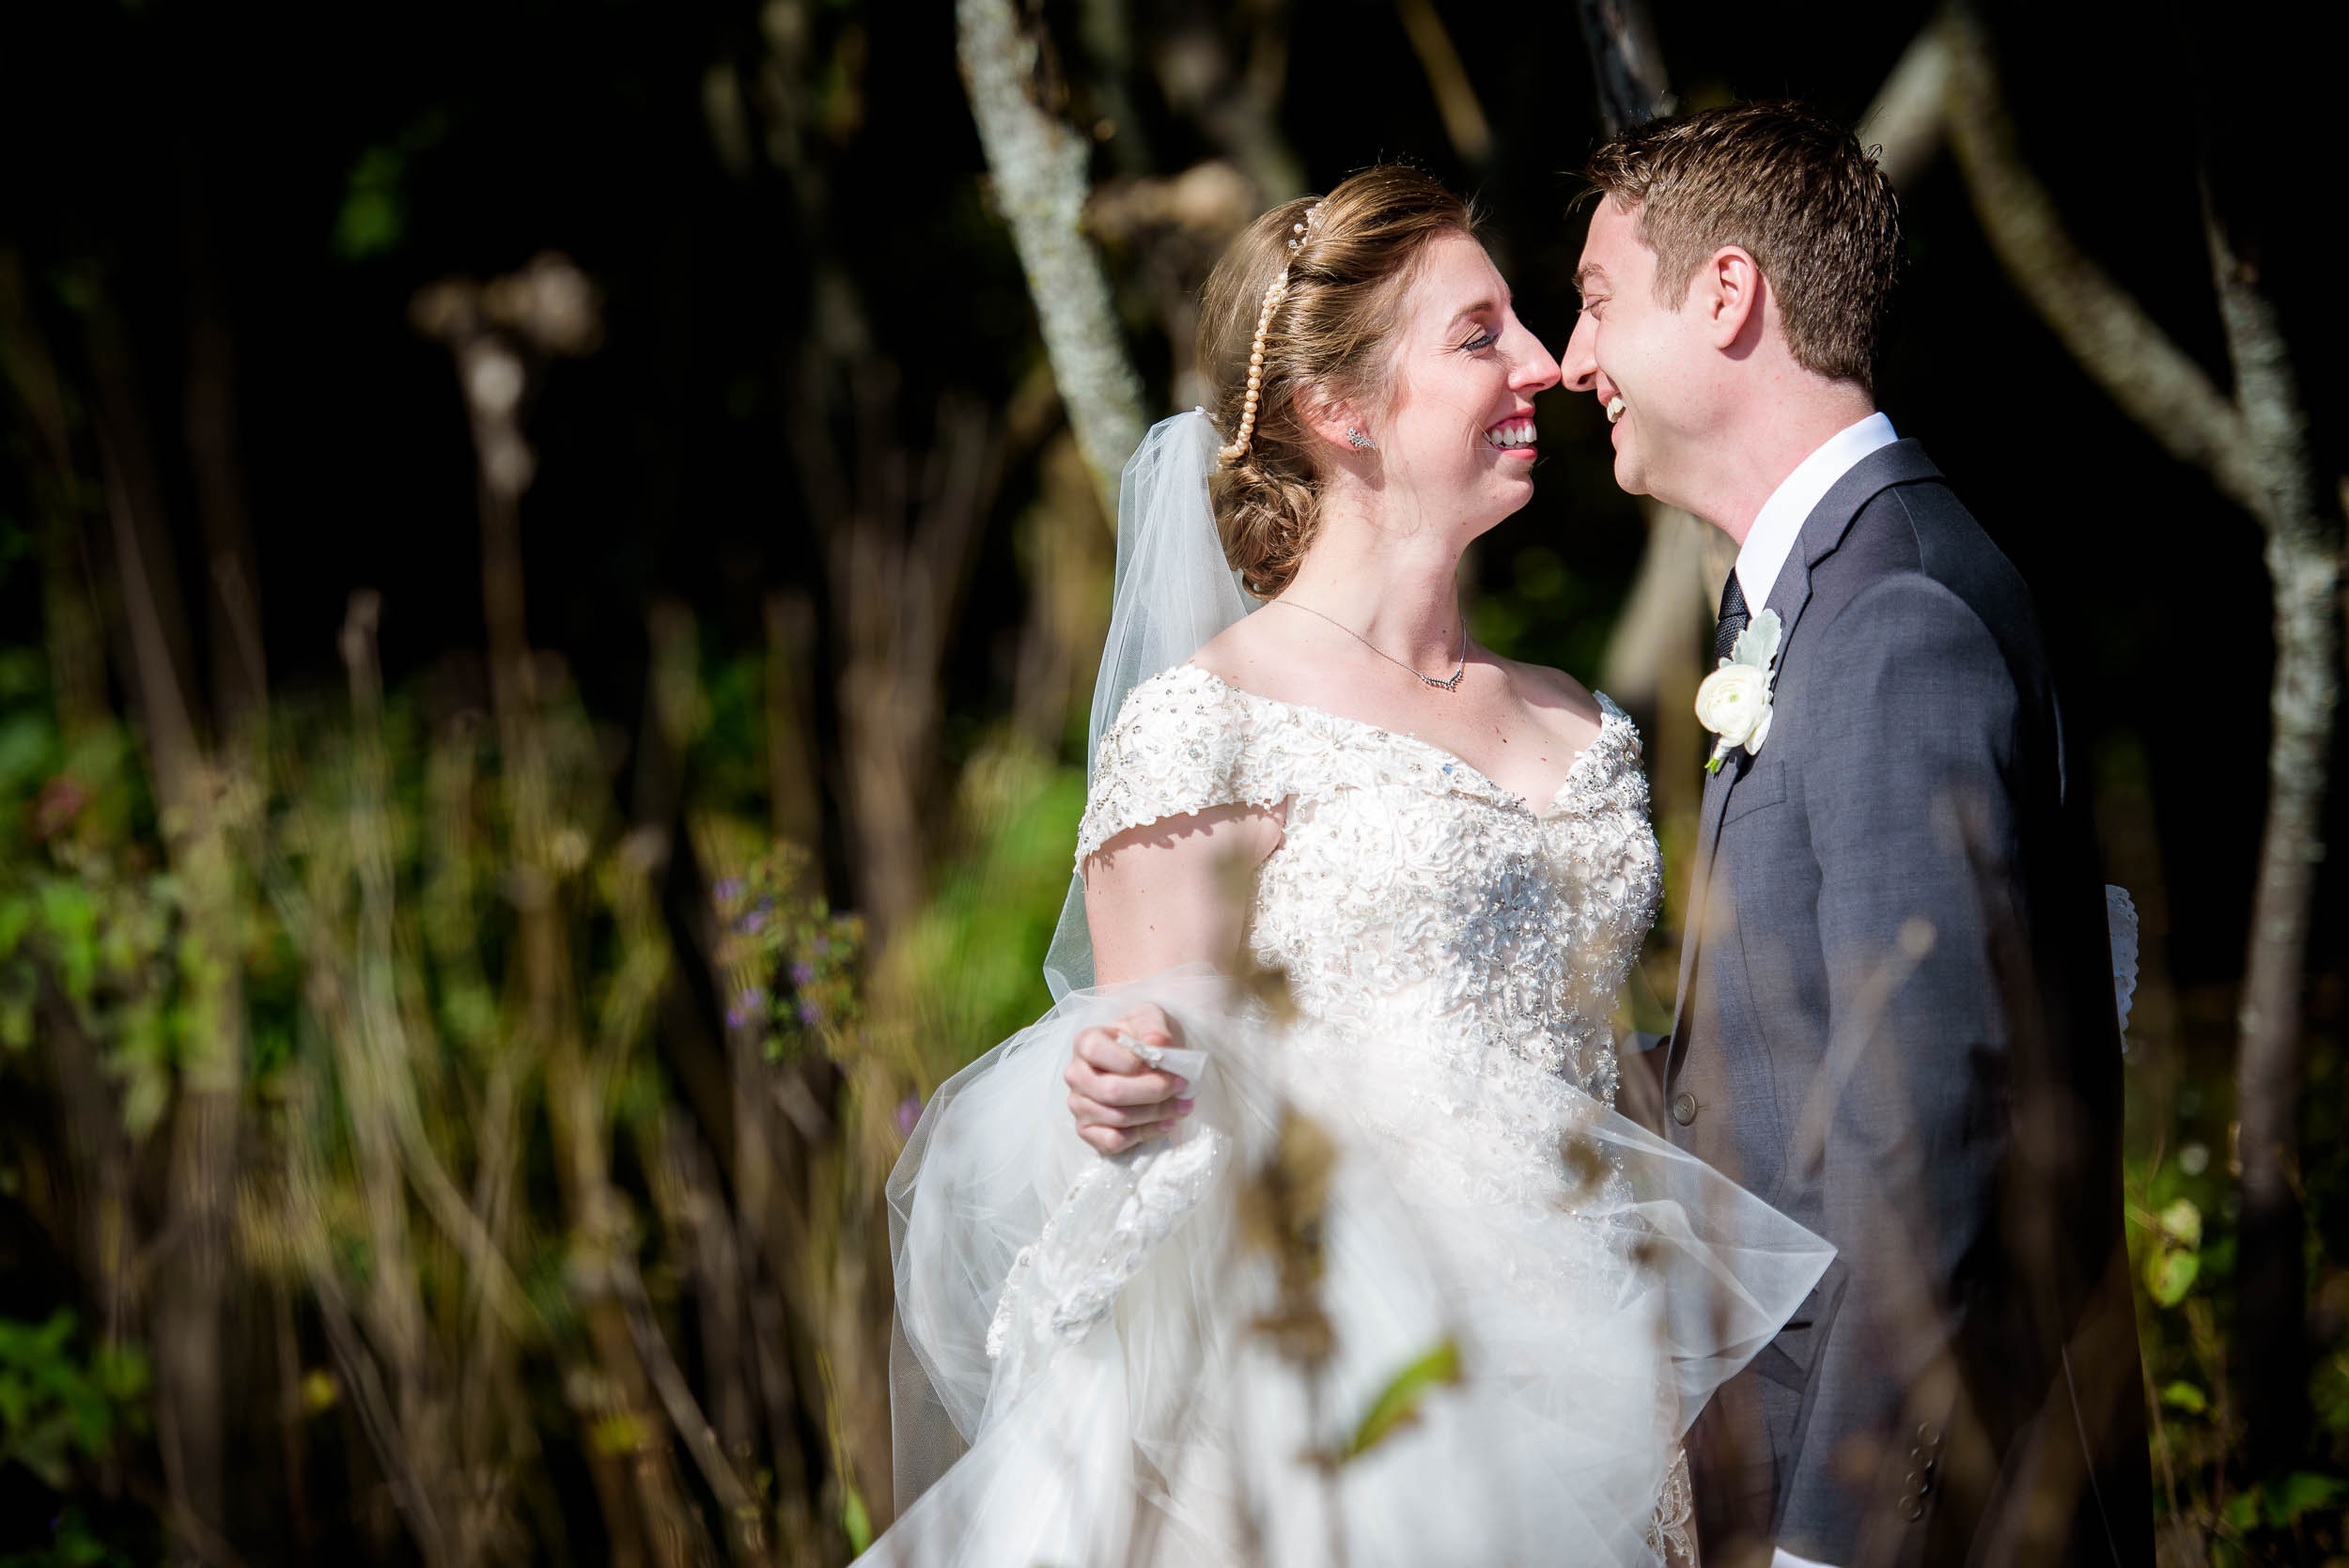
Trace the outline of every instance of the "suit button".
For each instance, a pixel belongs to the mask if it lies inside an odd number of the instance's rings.
[[[1691,1125],[1697,1116],[1699,1106],[1696,1097],[1690,1092],[1683,1091],[1675,1095],[1672,1102],[1671,1110],[1674,1121],[1679,1125],[1685,1126]]]

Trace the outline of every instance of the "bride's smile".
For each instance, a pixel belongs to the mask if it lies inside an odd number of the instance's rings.
[[[1681,1432],[1711,1388],[1795,1311],[1830,1256],[1814,1237],[1615,1113],[1614,1000],[1660,903],[1660,862],[1630,718],[1565,674],[1499,658],[1469,638],[1455,585],[1464,548],[1526,503],[1538,442],[1531,408],[1560,367],[1521,322],[1462,202],[1411,169],[1379,168],[1265,214],[1231,248],[1204,290],[1199,357],[1211,405],[1159,424],[1125,471],[1117,591],[1095,708],[1094,767],[1074,861],[1081,877],[1051,960],[1070,988],[1050,1016],[938,1091],[893,1181],[901,1327],[915,1364],[897,1452],[924,1468],[970,1451],[913,1503],[870,1560],[893,1568],[1021,1568],[1037,1561],[1407,1565],[1554,1561],[1562,1541],[1589,1568],[1657,1568],[1692,1556]],[[1311,1269],[1272,1296],[1248,1240],[1260,1172],[1312,1173],[1288,1199]],[[1396,1374],[1432,1353],[1458,1369],[1378,1451],[1318,1470]]]
[[[1399,324],[1377,434],[1379,469],[1362,476],[1378,487],[1375,514],[1386,520],[1448,519],[1461,545],[1519,509],[1532,495],[1532,471],[1538,449],[1531,398],[1559,382],[1558,363],[1516,316],[1509,288],[1480,243],[1455,231],[1431,241],[1395,312]],[[1336,484],[1329,495],[1331,507],[1373,509],[1352,485]]]

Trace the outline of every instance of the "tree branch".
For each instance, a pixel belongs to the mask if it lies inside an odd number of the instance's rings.
[[[1433,93],[1450,143],[1464,163],[1479,167],[1489,161],[1493,145],[1492,132],[1458,53],[1431,0],[1397,0],[1399,15]]]
[[[2268,504],[2263,479],[2248,452],[2249,435],[2242,416],[2193,361],[2175,347],[2141,306],[2071,240],[2052,197],[2023,164],[1987,39],[1978,17],[1958,6],[1940,23],[1950,51],[1944,108],[1950,141],[1986,237],[2014,284],[2082,368],[2139,424],[2178,459],[2210,474],[2223,492],[2256,516],[2263,516]]]
[[[2307,1415],[2302,1217],[2297,1159],[2307,955],[2339,690],[2338,602],[2341,578],[2340,528],[2321,508],[2302,404],[2278,314],[2232,244],[2204,180],[2205,231],[2247,441],[2243,457],[2259,477],[2275,613],[2276,661],[2270,697],[2269,791],[2240,1012],[2236,1084],[2243,1207],[2239,1288],[2249,1457],[2254,1473],[2272,1473],[2297,1454]]]
[[[1001,210],[1009,222],[1065,407],[1102,501],[1104,516],[1116,515],[1120,472],[1143,434],[1143,391],[1121,335],[1106,276],[1080,225],[1088,191],[1089,147],[1076,132],[1032,96],[1041,59],[1037,39],[1022,27],[1009,0],[957,0],[958,58]]]
[[[1938,24],[1924,27],[1891,70],[1860,122],[1856,135],[1862,145],[1878,147],[1878,166],[1896,190],[1909,187],[1931,163],[1942,146],[1952,52],[1946,30]]]
[[[1604,129],[1610,137],[1634,125],[1672,111],[1674,105],[1661,54],[1642,0],[1579,0],[1578,9],[1590,56],[1596,99]]]

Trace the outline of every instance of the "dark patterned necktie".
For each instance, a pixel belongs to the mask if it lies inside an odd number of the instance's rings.
[[[1735,569],[1727,577],[1722,594],[1714,642],[1714,653],[1717,663],[1729,658],[1738,636],[1748,626],[1750,615]]]

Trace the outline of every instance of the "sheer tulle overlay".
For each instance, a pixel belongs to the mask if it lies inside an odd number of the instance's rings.
[[[902,1338],[897,1380],[901,1496],[919,1496],[867,1561],[913,1564],[1320,1563],[1656,1562],[1656,1513],[1680,1434],[1714,1386],[1758,1349],[1814,1284],[1829,1255],[1820,1243],[1709,1171],[1553,1077],[1533,1099],[1493,1108],[1583,1157],[1552,1158],[1546,1203],[1518,1197],[1529,1171],[1478,1175],[1491,1153],[1465,1126],[1401,1092],[1378,1053],[1363,1052],[1351,1079],[1334,1083],[1218,977],[1196,971],[1107,992],[1081,991],[954,1079],[931,1104],[894,1182]],[[1144,999],[1163,1004],[1213,1063],[1197,1081],[1198,1108],[1179,1139],[1104,1160],[1069,1129],[1060,1075],[1073,1032]],[[1269,1258],[1243,1244],[1237,1195],[1268,1165],[1287,1106],[1331,1132],[1339,1153],[1323,1211],[1321,1304],[1330,1318],[1335,1353],[1315,1382],[1254,1327],[1278,1302]],[[1334,1470],[1303,1456],[1344,1448],[1397,1373],[1448,1339],[1460,1348],[1463,1380],[1424,1392],[1416,1421]],[[1364,1098],[1387,1112],[1373,1141],[1353,1110]],[[1460,1081],[1461,1095],[1494,1096],[1488,1083]]]
[[[1284,840],[1255,878],[1247,960],[1270,986],[1186,969],[1113,990],[1068,989],[1046,1017],[954,1078],[930,1101],[890,1186],[900,1315],[895,1384],[900,1519],[867,1561],[986,1568],[1119,1563],[1631,1564],[1680,1559],[1666,1526],[1686,1493],[1677,1440],[1706,1397],[1794,1312],[1832,1256],[1820,1240],[1614,1111],[1613,1000],[1656,908],[1658,870],[1634,731],[1614,707],[1552,801],[1525,802],[1430,744],[1317,710],[1264,700],[1186,666],[1142,682],[1101,739],[1078,858],[1129,828],[1225,801],[1286,802]],[[1206,1061],[1191,1076],[1198,1107],[1174,1139],[1104,1159],[1075,1137],[1061,1078],[1074,1033],[1145,1001],[1163,1005]],[[1458,1374],[1413,1388],[1396,1377],[1450,1345]],[[1281,1272],[1304,1245],[1319,1258],[1317,1278]]]

